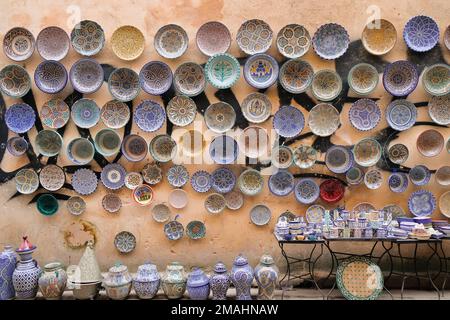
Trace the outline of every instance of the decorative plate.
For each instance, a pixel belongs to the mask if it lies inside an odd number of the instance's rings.
[[[70,48],[70,40],[66,32],[62,29],[58,27],[54,26],[50,26],[45,28],[41,30],[37,37],[36,42],[36,48],[41,57],[45,60],[52,60],[59,61],[63,59],[68,53]]]
[[[169,24],[164,26],[157,31],[154,38],[154,46],[159,55],[165,58],[172,59],[178,58],[184,54],[188,48],[189,40],[188,36],[185,30],[181,27],[177,25],[173,24]]]
[[[102,27],[93,21],[87,20],[83,20],[74,27],[71,33],[71,39],[72,45],[75,51],[80,54],[84,56],[92,56],[97,54],[103,49],[105,42],[105,35]]]
[[[408,159],[409,155],[409,151],[407,147],[403,144],[395,144],[389,148],[388,152],[388,156],[390,161],[396,164],[403,164]]]
[[[274,166],[280,169],[286,169],[290,167],[290,166],[293,162],[293,157],[294,159],[293,153],[290,147],[281,145],[273,148],[272,153],[271,161]]]
[[[346,181],[351,185],[358,185],[363,181],[364,177],[364,172],[358,167],[351,167],[346,173]]]
[[[192,176],[190,182],[192,187],[196,192],[203,193],[207,192],[211,189],[212,185],[211,180],[211,175],[207,172],[203,170],[202,170],[195,172]]]
[[[422,165],[417,165],[412,168],[409,172],[409,178],[414,185],[421,186],[428,184],[431,178],[431,173],[429,169],[426,166]]]
[[[373,65],[366,63],[359,63],[351,68],[348,75],[348,83],[351,89],[356,93],[360,95],[368,95],[374,91],[377,87],[379,80],[379,75],[377,69]]]
[[[101,180],[105,187],[109,189],[115,190],[119,189],[124,186],[125,182],[126,171],[124,167],[121,165],[117,163],[112,163],[107,165],[103,168],[103,169],[101,173]]]
[[[242,193],[236,190],[234,190],[230,192],[225,194],[224,196],[226,203],[226,207],[231,210],[238,210],[243,206],[244,202],[244,197]]]
[[[233,56],[226,53],[215,55],[209,58],[205,66],[204,75],[205,73],[206,81],[214,87],[218,89],[226,89],[232,87],[236,83],[240,76],[240,65],[237,59]]]
[[[450,50],[450,24],[446,29],[444,33],[444,43],[448,50]]]
[[[419,15],[410,19],[406,24],[403,31],[403,37],[405,42],[410,49],[417,52],[423,52],[431,50],[439,41],[439,27],[435,21],[431,18],[427,16]]]
[[[442,186],[449,186],[450,184],[450,166],[443,166],[439,168],[438,168],[435,174],[435,178],[437,183]]]
[[[352,210],[356,215],[358,217],[362,214],[368,214],[372,212],[372,211],[376,211],[376,208],[370,203],[366,202],[362,202],[354,206]]]
[[[63,140],[59,133],[55,131],[51,130],[41,130],[37,135],[35,139],[36,151],[40,154],[47,157],[52,157],[58,155],[63,145]]]
[[[439,201],[439,208],[442,214],[448,218],[450,217],[450,191],[447,191],[440,196]]]
[[[432,157],[436,156],[441,152],[444,147],[444,138],[440,132],[434,129],[430,129],[422,132],[418,137],[416,143],[419,153],[426,157]]]
[[[331,101],[338,97],[342,90],[342,80],[338,73],[332,70],[321,70],[316,72],[311,83],[311,89],[313,94],[318,100],[325,101]]]
[[[36,120],[36,116],[35,112],[31,106],[25,103],[17,103],[19,104],[14,104],[7,109],[5,113],[5,122],[7,126],[11,131],[19,134],[27,132],[34,126]]]
[[[248,84],[257,89],[264,89],[268,88],[273,85],[277,81],[279,72],[278,62],[271,56],[263,53],[250,56],[246,61],[243,69],[244,77]]]
[[[364,99],[360,99],[353,103],[349,111],[349,118],[352,125],[357,129],[361,131],[368,131],[376,127],[381,119],[381,111],[379,107],[376,102],[370,99]]]
[[[6,148],[10,154],[16,157],[19,157],[26,153],[28,149],[29,145],[25,138],[15,136],[17,137],[12,137],[7,140]]]
[[[340,115],[337,109],[333,105],[326,103],[319,103],[311,109],[309,115],[308,124],[312,132],[316,135],[323,137],[332,135],[340,126]]]
[[[230,164],[234,162],[237,158],[239,153],[239,147],[237,142],[231,137],[227,135],[221,135],[214,138],[211,143],[209,147],[209,153],[212,159],[215,163],[222,164]]]
[[[97,189],[98,181],[97,176],[94,171],[84,168],[76,170],[74,174],[72,175],[72,179],[71,183],[73,187],[76,192],[82,195],[89,195],[93,193]]]
[[[135,188],[132,192],[132,196],[133,198],[139,205],[144,206],[150,205],[154,197],[154,195],[153,191],[151,187],[145,184],[143,184]]]
[[[282,66],[279,73],[279,82],[284,89],[288,92],[294,94],[298,94],[304,92],[311,86],[314,76],[314,71],[312,66],[308,62],[298,59],[292,59],[285,62]]]
[[[17,61],[25,61],[33,55],[35,48],[35,39],[31,32],[24,28],[20,27],[16,27],[6,32],[3,41],[3,50],[6,56],[12,60]]]
[[[401,193],[407,190],[408,184],[408,177],[405,173],[399,172],[394,172],[389,176],[388,180],[388,184],[391,191],[397,193]]]
[[[139,77],[137,73],[130,69],[126,68],[118,68],[113,71],[110,75],[108,82],[108,88],[112,96],[116,99],[123,102],[127,102],[132,100],[137,97],[140,91]]]
[[[372,190],[379,189],[383,183],[383,176],[380,170],[376,169],[374,169],[366,172],[364,178],[364,182],[367,188],[372,189]]]
[[[58,93],[64,89],[67,83],[68,79],[68,75],[65,67],[60,62],[48,60],[40,63],[35,70],[34,77],[34,81],[36,85],[42,92],[50,94],[54,94]]]
[[[278,222],[280,219],[281,218],[286,218],[287,221],[290,222],[296,219],[298,216],[291,212],[287,210],[287,211],[284,212],[280,214],[277,220]]]
[[[158,135],[153,138],[150,143],[149,149],[152,156],[154,160],[163,163],[171,161],[176,155],[177,145],[170,135],[162,134],[163,135]]]
[[[270,209],[266,206],[262,204],[261,204],[254,206],[250,211],[250,219],[252,223],[258,226],[263,226],[268,224],[271,218],[272,214]]]
[[[207,56],[212,56],[216,54],[225,53],[229,48],[231,44],[231,34],[227,27],[220,22],[215,21],[211,21],[202,25],[198,30],[196,36],[196,43],[198,48],[201,52]]]
[[[40,111],[40,119],[44,125],[53,129],[58,129],[64,127],[70,119],[70,111],[69,107],[65,101],[58,98],[54,98],[46,102],[45,102]]]
[[[172,84],[173,79],[173,75],[171,70],[169,66],[165,63],[160,61],[151,61],[144,65],[141,70],[139,74],[139,79],[141,88],[147,93],[153,95],[159,95],[163,94],[169,90]]]
[[[137,28],[133,26],[122,26],[115,30],[111,37],[111,44],[112,50],[116,56],[120,59],[128,61],[134,60],[138,58],[143,52],[145,48],[145,38],[141,31]]]
[[[254,169],[248,169],[241,173],[238,179],[237,183],[240,190],[244,195],[250,196],[254,196],[258,194],[263,190],[264,184],[264,180],[260,172]]]
[[[67,147],[67,156],[74,164],[79,165],[85,165],[89,163],[93,159],[95,154],[95,150],[94,146],[88,139],[82,138],[76,138],[70,141]]]
[[[66,205],[68,212],[72,214],[73,215],[78,216],[85,212],[86,208],[86,202],[81,197],[77,196],[72,196],[67,200]]]
[[[345,188],[343,184],[338,180],[336,179],[328,179],[324,181],[323,181],[320,186],[320,198],[325,202],[330,204],[335,203],[343,199],[345,192]]]
[[[211,180],[213,189],[220,193],[227,193],[231,191],[235,187],[236,181],[236,177],[233,172],[229,169],[225,167],[223,167],[215,170],[211,175]]]
[[[206,80],[203,68],[199,65],[195,63],[191,62],[187,62],[180,65],[176,70],[174,74],[174,85],[177,92],[184,95],[191,97],[196,96],[203,92],[205,88],[206,84]]]
[[[389,64],[385,67],[383,75],[383,84],[387,92],[394,96],[406,96],[413,92],[417,85],[419,80],[419,75],[417,71],[416,66],[408,61],[405,60],[401,61],[397,61]]]
[[[251,125],[246,127],[240,136],[239,144],[240,143],[244,153],[246,156],[253,159],[268,155],[268,150],[270,147],[271,142],[267,130],[263,128],[258,126]]]
[[[238,30],[236,37],[236,41],[240,49],[244,52],[249,55],[266,52],[270,47],[272,43],[273,34],[272,30],[268,24],[262,20],[256,19],[251,19],[253,20],[248,20],[242,24]]]
[[[122,231],[116,235],[114,240],[114,244],[116,248],[120,253],[125,254],[132,252],[135,249],[136,245],[136,237],[131,233],[127,231]]]
[[[39,173],[39,181],[44,189],[51,191],[57,191],[63,187],[66,180],[66,175],[64,174],[64,170],[60,167],[54,164],[49,164],[42,168],[43,169]]]
[[[184,228],[182,224],[174,220],[169,222],[164,226],[164,230],[166,237],[170,240],[178,240],[182,238],[184,234]]]
[[[262,123],[266,121],[270,117],[272,109],[272,105],[269,98],[264,93],[255,92],[250,94],[242,101],[241,105],[241,109],[244,116],[249,122],[256,123]]]
[[[298,202],[302,203],[303,204],[310,204],[316,201],[319,197],[320,193],[320,189],[316,182],[313,180],[308,178],[304,178],[299,180],[295,187],[295,196]]]
[[[279,170],[269,177],[268,183],[269,189],[274,195],[279,196],[285,196],[291,193],[295,187],[294,176],[289,171],[285,170]]]
[[[422,76],[422,83],[424,88],[430,95],[437,96],[442,96],[450,94],[450,67],[445,64],[435,64],[426,68]]]
[[[119,135],[115,130],[106,128],[99,131],[96,135],[94,139],[94,145],[97,151],[103,156],[108,157],[118,153],[121,148],[121,139]]]
[[[234,126],[236,119],[236,115],[235,111],[231,105],[225,102],[219,102],[209,105],[204,114],[204,119],[206,124],[208,128],[214,132],[219,133],[224,133],[229,130]]]
[[[294,158],[294,162],[299,168],[303,169],[307,169],[312,167],[315,163],[317,159],[317,150],[310,146],[304,145],[300,145],[299,147],[295,149],[293,154]]]
[[[353,155],[350,149],[344,146],[339,146],[335,145],[337,146],[333,146],[327,150],[325,158],[325,163],[327,167],[330,171],[338,174],[347,172],[354,164],[354,160]]]
[[[382,150],[381,146],[377,140],[370,138],[366,138],[361,140],[355,145],[353,149],[353,153],[354,159],[357,164],[361,166],[366,167],[374,166],[380,159],[382,155]]]
[[[322,25],[318,28],[313,37],[312,42],[313,47],[315,51],[321,58],[326,59],[336,59],[340,57],[347,51],[350,41],[349,36],[345,28],[338,24],[334,23],[330,23]]]
[[[203,134],[199,131],[191,129],[192,130],[185,131],[183,135],[182,134],[178,141],[178,145],[182,147],[182,155],[184,156],[193,157],[201,155],[203,151],[206,147],[206,142]]]
[[[168,221],[169,221],[171,214],[170,208],[165,204],[163,203],[158,203],[160,204],[156,204],[152,209],[152,216],[155,221],[159,223],[164,223]]]
[[[73,64],[70,70],[69,74],[69,78],[71,82],[73,88],[78,92],[87,94],[95,92],[99,90],[103,83],[104,79],[104,72],[102,67],[96,60],[89,58],[85,58],[77,61]]]
[[[122,202],[120,197],[117,194],[111,193],[105,195],[102,199],[102,206],[104,210],[110,213],[115,213],[119,212],[122,206]]]
[[[24,194],[31,194],[35,192],[39,187],[39,179],[38,175],[33,169],[29,168],[27,169],[22,169],[16,173],[14,180],[15,180],[16,189],[19,193]]]
[[[388,216],[385,216],[385,219],[390,222],[390,221],[398,219],[396,218],[398,217],[405,216],[405,213],[401,207],[397,205],[393,204],[385,206],[382,210],[386,213],[385,214]]]
[[[383,275],[379,266],[370,260],[364,257],[351,257],[351,258],[344,260],[338,267],[336,275],[336,281],[339,289],[344,297],[349,300],[377,300],[383,289]]]
[[[58,210],[59,206],[57,199],[51,194],[42,194],[37,198],[36,205],[36,206],[38,210],[42,215],[47,216],[51,216],[55,214]]]
[[[447,153],[450,153],[450,138],[448,138],[446,144]]]
[[[145,182],[151,185],[155,185],[162,181],[163,177],[162,174],[162,170],[157,164],[153,164],[149,163],[150,164],[146,164],[142,170],[142,175]]]
[[[386,110],[386,119],[390,127],[398,131],[402,131],[406,130],[410,128],[415,124],[417,116],[417,110],[414,104],[404,99],[398,99],[391,102],[388,106]]]
[[[168,199],[169,204],[174,208],[179,209],[185,208],[188,203],[188,196],[186,192],[184,190],[180,189],[175,189],[170,192]]]
[[[133,190],[137,188],[139,186],[144,183],[144,180],[141,174],[137,172],[130,172],[125,176],[125,180],[124,178],[125,185],[128,189]]]
[[[278,33],[276,38],[276,42],[277,48],[280,53],[287,58],[291,59],[298,58],[302,56],[307,53],[311,45],[311,39],[310,35],[308,31],[304,26],[296,24],[289,24],[282,28]]]
[[[189,180],[189,174],[187,170],[184,166],[180,165],[174,165],[169,169],[167,173],[167,177],[169,184],[175,187],[179,188],[185,185]]]
[[[208,196],[205,201],[205,208],[209,213],[214,214],[218,214],[224,211],[226,207],[226,201],[223,195],[215,193],[209,195]]]
[[[71,117],[74,122],[78,127],[83,128],[92,128],[97,124],[100,119],[100,109],[94,100],[85,98],[84,98],[75,102],[72,107],[71,113]]]
[[[450,125],[450,94],[448,94],[444,96],[432,96],[428,104],[428,112],[431,119],[436,123],[442,125]]]
[[[151,100],[143,100],[137,107],[134,113],[133,119],[140,129],[146,132],[153,132],[158,130],[162,127],[165,122],[166,118],[166,114],[164,108],[159,104]]]
[[[186,235],[191,239],[196,240],[204,238],[206,233],[206,228],[204,223],[199,221],[192,221],[187,224],[186,229]]]
[[[192,99],[187,96],[177,95],[170,100],[167,106],[166,110],[169,121],[173,124],[177,126],[183,127],[188,125],[192,123],[195,119],[197,112],[197,107],[195,103]]]
[[[436,208],[436,201],[434,196],[431,192],[424,190],[419,190],[412,193],[409,198],[408,203],[408,207],[410,211],[413,215],[418,217],[421,216],[430,216]]]
[[[123,102],[115,100],[111,100],[106,103],[103,106],[101,110],[101,118],[103,122],[108,128],[115,129],[119,129],[125,126],[128,122],[130,118],[130,110],[128,106]]]
[[[293,106],[288,105],[286,106],[282,106],[275,114],[273,118],[273,126],[278,135],[282,137],[291,138],[296,136],[300,134],[303,129],[305,124],[305,120],[302,112],[298,109]]]
[[[22,67],[18,65],[6,65],[0,72],[0,88],[1,92],[8,96],[15,98],[20,98],[24,96],[28,93],[31,88],[31,80],[26,70]]]
[[[319,224],[323,222],[324,215],[326,210],[323,206],[319,205],[311,205],[306,211],[306,219],[308,223],[310,223]]]
[[[370,53],[374,55],[382,55],[387,53],[392,50],[396,43],[397,39],[397,31],[392,23],[384,19],[377,19],[368,23],[364,29],[361,37],[362,43],[366,50]]]

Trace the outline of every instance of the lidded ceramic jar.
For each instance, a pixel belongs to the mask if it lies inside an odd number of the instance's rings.
[[[253,279],[253,271],[252,267],[248,263],[247,258],[240,254],[234,261],[233,266],[231,273],[231,280],[233,284],[236,289],[236,300],[252,300],[250,292]]]
[[[263,255],[260,260],[260,262],[255,268],[255,278],[258,284],[258,300],[273,300],[274,298],[275,290],[278,284],[279,270],[275,263],[273,259],[270,255]]]
[[[0,255],[0,300],[8,300],[14,298],[15,292],[12,280],[13,273],[16,267],[16,255],[11,246],[8,245],[4,247],[4,251]]]
[[[116,265],[110,268],[107,277],[103,280],[103,285],[109,298],[115,300],[123,300],[127,298],[131,290],[132,282],[132,277],[128,270],[127,266],[120,263],[116,263]]]
[[[38,281],[40,291],[45,299],[50,300],[56,300],[61,299],[67,284],[67,275],[64,269],[62,264],[58,262],[52,262],[44,266],[44,271]]]
[[[133,279],[133,287],[136,293],[140,299],[151,299],[156,296],[159,289],[160,283],[160,276],[157,270],[157,266],[148,262],[138,267],[137,273]]]
[[[214,275],[210,279],[210,285],[212,293],[212,300],[226,300],[227,296],[227,292],[230,285],[230,277],[227,271],[226,265],[219,261],[214,268]]]
[[[187,290],[189,295],[192,300],[207,300],[209,296],[210,288],[209,279],[207,275],[199,268],[195,268],[189,275],[187,281]]]
[[[182,298],[186,290],[187,279],[184,268],[181,264],[177,262],[173,262],[167,266],[166,270],[162,277],[161,282],[163,290],[168,299],[177,299]]]
[[[278,221],[275,227],[275,233],[281,236],[282,237],[289,233],[289,223],[286,216],[281,216],[278,220]]]
[[[25,236],[21,245],[16,251],[17,254],[19,254],[20,260],[13,274],[12,280],[13,284],[16,294],[16,299],[35,299],[38,291],[38,281],[41,274],[41,270],[36,260],[32,259],[32,253],[35,251],[36,247],[29,242]]]

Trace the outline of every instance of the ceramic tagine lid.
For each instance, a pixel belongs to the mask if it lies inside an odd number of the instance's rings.
[[[187,285],[191,287],[199,287],[205,285],[209,283],[209,279],[207,275],[199,268],[195,268],[189,275],[187,281]]]
[[[89,241],[86,247],[85,251],[78,264],[76,273],[72,276],[73,282],[78,283],[91,283],[98,282],[102,281],[102,277],[101,273],[100,268],[97,261],[94,250],[94,243],[91,241]]]
[[[36,248],[36,246],[32,245],[30,241],[28,240],[28,236],[23,236],[23,240],[21,244],[17,250],[15,251],[19,254],[24,254],[33,252]]]
[[[176,262],[173,262],[167,266],[166,270],[166,274],[164,274],[163,279],[166,283],[181,283],[186,282],[185,271],[184,273],[184,268],[180,263]]]
[[[218,274],[226,273],[227,271],[226,265],[222,262],[218,262],[215,266],[214,268],[214,272]]]
[[[157,269],[156,265],[149,263],[151,262],[147,262],[142,265],[138,267],[137,273],[134,279],[134,281],[139,282],[149,282],[156,281],[160,279],[160,276],[157,270]]]
[[[248,261],[246,257],[241,254],[238,256],[237,256],[234,262],[234,265],[237,266],[244,266],[248,264]]]
[[[273,257],[267,254],[264,254],[260,259],[260,264],[268,266],[274,265],[275,262],[274,261]]]
[[[119,262],[114,265],[114,266],[110,268],[107,276],[104,281],[104,284],[109,287],[114,287],[121,286],[125,284],[129,283],[133,280],[128,270],[127,266],[124,265]]]

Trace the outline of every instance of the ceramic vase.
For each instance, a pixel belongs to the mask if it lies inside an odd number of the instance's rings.
[[[252,300],[250,292],[253,279],[253,271],[252,267],[248,263],[247,258],[242,255],[240,255],[235,259],[231,273],[231,280],[233,284],[236,289],[236,300]]]
[[[159,289],[160,283],[160,276],[155,265],[150,263],[146,263],[138,267],[137,273],[133,280],[133,287],[137,295],[141,299],[151,299],[156,296]]]
[[[273,258],[269,255],[263,255],[260,260],[260,262],[255,269],[255,278],[257,282],[258,286],[258,300],[273,300],[274,298],[275,290],[278,283],[279,270],[275,264]]]
[[[16,251],[20,258],[20,260],[13,274],[12,280],[13,284],[16,294],[16,298],[24,300],[35,299],[38,291],[38,281],[41,274],[41,270],[38,265],[37,261],[32,258],[32,254],[35,250],[36,246],[32,245],[28,242],[27,237],[24,237],[21,245]]]
[[[187,289],[189,296],[192,300],[207,300],[209,296],[210,289],[210,285],[208,277],[201,269],[197,268],[189,274],[187,281]]]
[[[0,300],[8,300],[14,298],[15,292],[12,280],[13,273],[16,267],[16,255],[13,250],[11,246],[5,246],[3,251],[0,255]]]
[[[174,262],[167,266],[166,271],[163,275],[162,279],[162,287],[165,294],[169,299],[177,299],[182,298],[186,290],[187,279],[185,274],[184,267],[177,262]]]
[[[129,295],[131,290],[132,282],[132,277],[128,271],[128,267],[119,263],[109,269],[109,272],[103,283],[105,289],[108,297],[113,300],[125,300]]]
[[[61,299],[67,284],[67,275],[63,268],[62,264],[58,262],[54,262],[48,264],[44,266],[44,271],[38,281],[40,291],[45,299],[50,300],[56,300]]]
[[[227,271],[226,266],[220,262],[215,265],[214,270],[214,274],[210,280],[210,285],[212,293],[212,300],[226,300],[227,296],[227,292],[230,285],[230,277]]]

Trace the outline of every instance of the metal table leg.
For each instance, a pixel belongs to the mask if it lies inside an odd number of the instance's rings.
[[[432,254],[430,256],[427,261],[427,274],[430,282],[432,286],[436,291],[438,296],[438,300],[440,300],[440,292],[438,288],[434,282],[432,276],[431,278],[430,267],[432,258],[436,255],[437,256],[438,256],[437,251],[437,244],[436,242],[432,244],[431,243],[427,243],[428,247],[432,250]]]
[[[445,287],[447,280],[449,271],[448,273],[448,269],[447,260],[448,259],[445,254],[445,252],[443,249],[443,244],[442,240],[439,244],[440,249],[442,254],[442,259],[444,263],[444,271],[443,269],[444,274],[444,278],[442,286],[442,297],[444,297]],[[442,263],[441,265],[441,272],[442,270]]]

